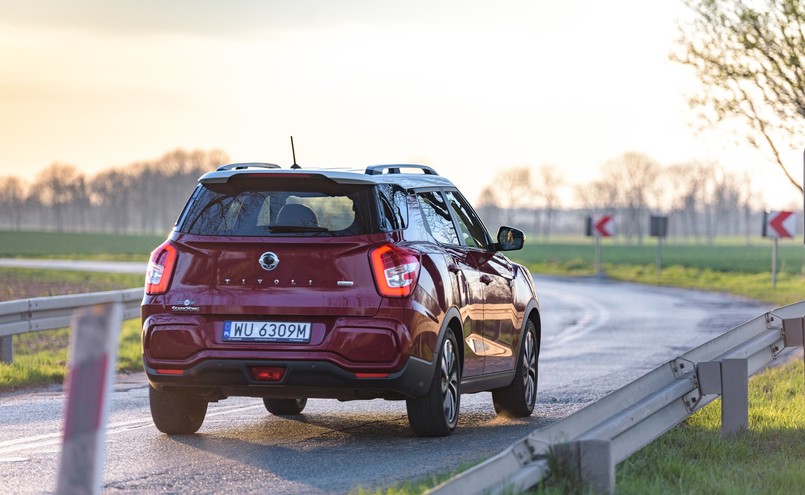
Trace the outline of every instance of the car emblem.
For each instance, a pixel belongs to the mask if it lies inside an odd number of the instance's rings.
[[[260,266],[265,270],[268,271],[274,270],[278,265],[280,260],[276,254],[272,252],[265,252],[260,256],[259,261]]]

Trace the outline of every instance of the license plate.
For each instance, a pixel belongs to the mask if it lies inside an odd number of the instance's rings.
[[[311,323],[289,322],[260,322],[238,321],[226,321],[223,330],[223,341],[230,342],[267,342],[290,343],[309,343],[311,334]]]

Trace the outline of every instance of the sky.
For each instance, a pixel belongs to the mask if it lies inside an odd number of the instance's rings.
[[[359,166],[381,163],[426,163],[450,178],[472,199],[502,170],[511,167],[553,165],[572,184],[584,184],[597,177],[602,165],[628,151],[645,153],[664,166],[694,160],[716,160],[732,171],[749,171],[753,186],[772,208],[798,207],[803,201],[769,159],[721,129],[698,133],[685,96],[695,81],[687,69],[668,60],[678,34],[676,23],[686,13],[679,1],[489,0],[227,0],[71,0],[0,0],[0,176],[30,177],[54,162],[74,165],[87,174],[158,157],[172,149],[222,149],[235,161],[262,161],[291,165],[290,135],[294,136],[297,160],[304,166]],[[795,178],[802,174],[802,151],[783,150]],[[575,193],[568,187],[566,201]]]

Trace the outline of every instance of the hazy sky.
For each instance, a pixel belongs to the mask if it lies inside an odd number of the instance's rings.
[[[589,182],[606,161],[628,151],[644,152],[664,165],[695,159],[717,159],[733,170],[749,169],[758,188],[779,204],[802,203],[783,177],[765,158],[721,131],[696,136],[683,92],[692,80],[684,68],[667,60],[677,33],[674,21],[685,11],[678,1],[495,0],[430,1],[338,0],[141,0],[137,1],[93,0],[0,0],[0,175],[31,176],[54,161],[76,165],[90,175],[105,168],[156,158],[172,149],[223,149],[236,161],[291,163],[289,136],[294,135],[298,161],[304,166],[349,166],[379,163],[424,162],[451,178],[472,198],[504,167],[555,165],[573,182]],[[800,175],[801,155],[790,152],[792,173]]]

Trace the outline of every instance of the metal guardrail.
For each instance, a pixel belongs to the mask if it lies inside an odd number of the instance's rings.
[[[0,302],[0,362],[11,363],[13,359],[13,350],[12,335],[65,328],[70,326],[70,319],[76,310],[85,307],[108,303],[123,303],[123,320],[139,317],[140,307],[144,292],[144,288],[135,289],[46,297]]]
[[[761,315],[661,366],[633,382],[562,420],[535,431],[492,458],[426,492],[433,495],[518,493],[534,486],[549,474],[548,457],[560,455],[574,463],[574,467],[596,492],[610,492],[614,490],[615,466],[716,398],[722,395],[722,433],[728,435],[748,426],[747,378],[770,364],[786,347],[802,347],[805,339],[805,300]]]

